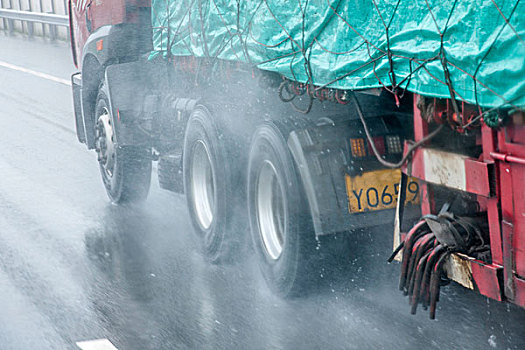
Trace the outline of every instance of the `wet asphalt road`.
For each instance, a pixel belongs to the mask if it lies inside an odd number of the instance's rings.
[[[396,290],[398,266],[385,264],[391,245],[389,227],[356,233],[350,242],[359,256],[348,253],[347,263],[325,272],[324,281],[305,297],[286,301],[272,295],[263,282],[253,257],[250,253],[239,263],[225,266],[211,266],[200,255],[190,226],[184,197],[161,190],[154,179],[149,199],[143,207],[121,208],[109,204],[99,177],[96,156],[78,143],[75,136],[70,86],[0,66],[0,349],[75,349],[77,341],[107,338],[119,349],[467,349],[525,349],[525,310],[492,301],[455,285],[444,288],[436,321],[430,321],[425,311],[411,317],[406,299]],[[66,79],[74,69],[67,44],[7,37],[0,33],[0,61]]]

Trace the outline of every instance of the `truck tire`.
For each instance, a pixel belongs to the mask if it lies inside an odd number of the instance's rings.
[[[109,101],[103,85],[98,93],[95,111],[95,148],[97,153],[100,171],[105,188],[108,196],[113,203],[118,204],[137,203],[145,200],[148,194],[151,180],[152,164],[151,149],[135,146],[120,147],[115,143],[114,120],[109,105]]]
[[[307,293],[309,283],[313,282],[315,273],[316,240],[307,201],[304,195],[303,186],[282,133],[274,124],[269,123],[261,126],[255,132],[250,149],[248,172],[248,202],[251,233],[254,249],[257,253],[259,265],[263,275],[271,289],[277,294],[283,297],[298,296]]]
[[[232,156],[232,144],[210,112],[206,107],[199,105],[193,111],[188,121],[184,141],[183,164],[184,189],[191,220],[194,231],[199,238],[204,256],[212,263],[231,262],[239,255],[243,245],[243,231],[239,225],[239,216],[244,216],[241,211],[239,199],[244,196],[244,191],[237,180],[239,165],[236,158]]]

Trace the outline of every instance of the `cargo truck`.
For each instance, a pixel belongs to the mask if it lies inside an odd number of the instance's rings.
[[[69,0],[72,56],[79,71],[72,76],[73,93],[78,140],[97,153],[103,184],[112,203],[125,204],[145,200],[149,189],[153,162],[157,162],[160,187],[185,195],[192,224],[206,257],[215,263],[238,257],[246,240],[251,240],[263,274],[271,289],[284,296],[300,294],[312,276],[319,237],[394,222],[394,258],[402,260],[400,288],[410,295],[414,313],[419,302],[430,307],[433,316],[441,283],[448,278],[497,300],[508,300],[525,307],[525,202],[522,194],[525,181],[525,132],[523,116],[525,101],[525,25],[517,14],[524,10],[519,1],[504,3],[441,1],[354,1],[192,0]]]

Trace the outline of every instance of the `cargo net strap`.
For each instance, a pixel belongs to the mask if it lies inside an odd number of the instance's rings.
[[[235,61],[250,64],[254,67],[280,73],[284,79],[280,92],[283,100],[292,103],[295,95],[306,95],[310,100],[306,107],[296,109],[304,113],[309,113],[313,99],[328,100],[347,104],[349,95],[344,91],[380,87],[393,94],[398,102],[406,90],[433,97],[451,99],[455,113],[460,114],[456,101],[466,102],[483,108],[475,120],[469,119],[471,125],[499,107],[522,108],[525,104],[525,58],[524,21],[514,14],[524,10],[519,0],[509,1],[493,0],[489,3],[480,0],[464,3],[457,0],[392,0],[355,2],[339,0],[300,0],[288,2],[273,0],[184,0],[152,0],[154,56],[160,54],[166,57],[187,56],[206,58],[210,62],[217,60]]]

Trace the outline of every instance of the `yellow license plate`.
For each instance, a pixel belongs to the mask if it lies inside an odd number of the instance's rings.
[[[401,174],[400,170],[385,169],[376,171],[366,172],[358,176],[353,176],[345,175],[346,186],[349,203],[349,212],[353,213],[387,209],[395,208],[397,203],[397,198],[399,191],[399,183]],[[411,203],[418,204],[420,200],[419,189],[419,185],[416,179],[409,177],[407,186],[407,190],[405,204]]]

